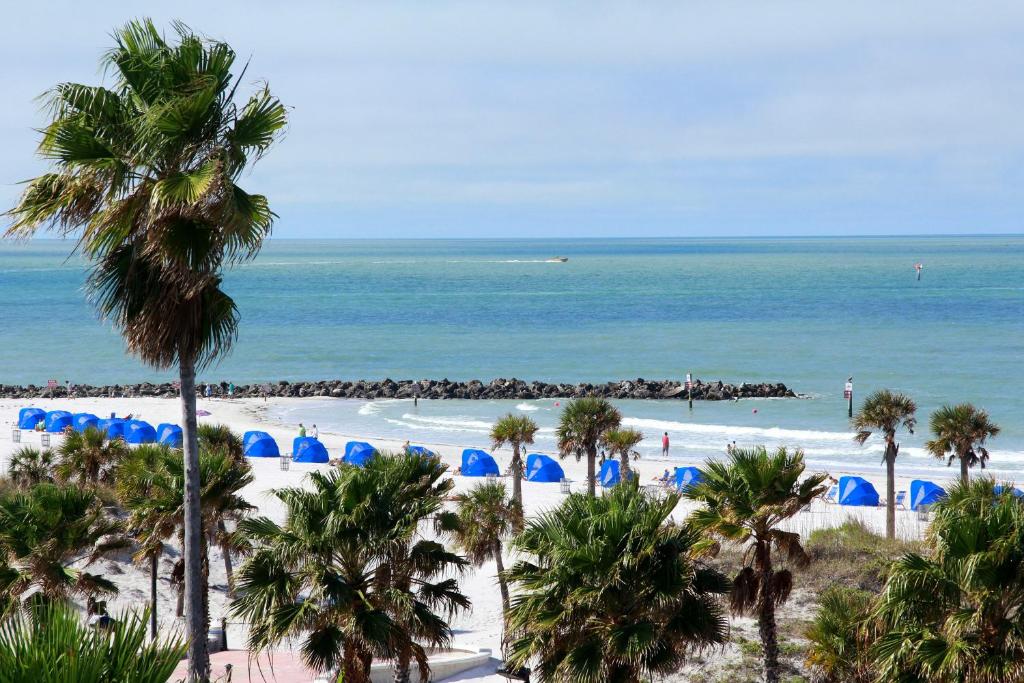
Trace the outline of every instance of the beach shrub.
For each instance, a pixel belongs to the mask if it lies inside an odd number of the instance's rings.
[[[214,451],[219,451],[235,459],[244,461],[244,452],[242,438],[228,426],[223,424],[200,424],[197,429],[198,437],[201,450]]]
[[[57,449],[59,459],[54,468],[57,478],[63,482],[74,482],[94,486],[101,482],[109,484],[113,482],[116,468],[129,452],[129,448],[122,439],[108,440],[104,432],[89,426],[84,432],[69,431]]]
[[[53,482],[53,466],[54,462],[53,451],[49,450],[41,450],[32,446],[22,446],[14,451],[11,455],[8,467],[8,473],[11,481],[20,487],[27,488],[39,483]]]
[[[870,650],[875,634],[874,621],[872,615],[875,595],[870,592],[836,585],[826,589],[819,597],[819,605],[813,621],[804,634],[809,642],[806,653],[806,664],[820,683],[871,683],[874,679],[874,670]]]
[[[802,571],[802,581],[810,591],[821,592],[836,584],[877,593],[881,591],[893,561],[907,552],[923,550],[919,542],[888,539],[874,532],[859,519],[847,519],[840,526],[814,530],[807,536],[806,549],[811,561]]]

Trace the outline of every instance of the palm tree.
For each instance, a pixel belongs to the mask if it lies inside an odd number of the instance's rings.
[[[200,449],[212,450],[219,450],[235,459],[244,460],[244,451],[241,437],[226,425],[222,424],[209,425],[203,424],[198,426],[198,437]]]
[[[835,585],[823,591],[818,600],[818,609],[810,626],[805,634],[809,642],[806,657],[806,665],[815,673],[815,680],[825,683],[873,683],[875,679],[874,665],[870,650],[876,636],[872,612],[874,605],[873,595],[866,591]]]
[[[18,491],[0,496],[0,593],[9,606],[17,605],[22,594],[33,588],[44,598],[53,599],[117,592],[116,586],[104,577],[70,566],[81,559],[86,559],[87,566],[106,554],[123,548],[128,544],[121,535],[119,522],[107,516],[95,490],[41,483],[26,491]]]
[[[534,443],[534,437],[540,427],[528,416],[509,413],[497,421],[490,432],[494,450],[507,446],[511,446],[513,453],[511,468],[513,475],[513,487],[512,498],[516,505],[522,508],[522,485],[521,485],[523,466],[521,449],[523,445],[529,445]]]
[[[630,459],[639,456],[635,448],[644,438],[640,430],[628,429],[616,429],[605,433],[602,439],[611,457],[619,456],[620,460],[622,477],[626,479],[630,471],[629,465]]]
[[[700,471],[704,480],[686,490],[685,497],[704,503],[705,507],[695,510],[688,519],[695,527],[735,543],[750,544],[748,556],[753,563],[744,567],[734,579],[730,601],[733,614],[756,614],[763,650],[765,683],[778,683],[780,674],[775,609],[788,599],[792,586],[792,573],[787,569],[776,570],[773,562],[772,549],[782,552],[787,560],[798,566],[807,565],[808,558],[801,545],[799,534],[782,530],[780,525],[806,507],[827,488],[821,485],[827,478],[826,473],[813,474],[801,480],[805,468],[802,451],[789,452],[784,446],[771,454],[763,446],[750,449],[734,449],[726,462],[708,461]]]
[[[63,441],[58,448],[59,461],[54,469],[58,479],[64,482],[76,482],[94,486],[102,481],[109,484],[113,471],[126,456],[130,450],[122,439],[108,440],[103,432],[90,426],[83,432],[72,431],[67,433]]]
[[[53,162],[53,170],[30,181],[16,206],[7,214],[14,220],[6,235],[25,239],[45,227],[78,239],[77,247],[92,262],[87,287],[99,313],[119,327],[130,351],[157,369],[178,366],[183,418],[183,439],[186,479],[185,583],[188,597],[189,679],[207,679],[209,669],[206,630],[201,611],[201,554],[195,373],[228,351],[237,333],[238,315],[234,302],[221,288],[224,268],[256,256],[275,218],[264,195],[245,193],[236,181],[280,136],[288,118],[284,107],[265,87],[243,103],[235,100],[239,80],[232,73],[236,53],[227,44],[206,39],[179,22],[173,25],[177,40],[169,43],[150,20],[133,21],[114,32],[115,47],[104,55],[105,69],[116,77],[112,87],[61,83],[47,93],[51,121],[44,127],[38,153]]]
[[[8,467],[8,475],[14,483],[23,488],[29,488],[37,484],[47,482],[53,483],[53,452],[49,450],[40,450],[31,446],[23,446],[12,453]]]
[[[570,401],[563,410],[556,434],[560,454],[564,457],[571,454],[576,456],[577,460],[586,455],[588,464],[588,494],[594,496],[596,476],[595,465],[599,443],[606,432],[617,429],[621,422],[621,413],[605,399],[597,397],[586,397]]]
[[[930,418],[930,429],[934,438],[926,442],[925,448],[937,458],[948,459],[947,465],[951,465],[955,459],[959,459],[961,481],[967,484],[969,477],[969,468],[978,464],[983,470],[990,454],[984,446],[987,439],[998,435],[1000,428],[990,420],[986,411],[977,408],[970,404],[960,404],[955,406],[944,406],[933,412]]]
[[[27,680],[36,683],[65,683],[69,681],[116,681],[120,683],[164,683],[169,680],[176,666],[185,653],[187,647],[180,639],[174,638],[160,642],[145,643],[145,615],[126,613],[115,618],[112,628],[102,629],[86,626],[72,605],[59,602],[35,608],[28,614],[19,611],[0,621],[0,683],[19,683]]]
[[[955,681],[986,683],[1024,680],[1024,542],[1024,507],[1007,486],[997,495],[992,478],[982,478],[950,487],[947,497],[932,508],[933,516],[925,554],[909,553],[893,564],[877,608],[882,624],[882,633],[875,646],[878,680]]]
[[[895,461],[899,451],[899,444],[895,441],[897,431],[901,426],[912,434],[916,425],[916,404],[908,395],[888,390],[879,390],[866,397],[860,409],[852,418],[851,425],[856,431],[855,440],[862,445],[876,430],[882,434],[885,445],[884,460],[887,472],[886,501],[887,508],[886,527],[887,538],[891,540],[895,539]]]
[[[539,681],[615,682],[634,683],[676,670],[691,652],[726,642],[728,626],[718,598],[729,589],[725,577],[701,561],[705,545],[695,527],[670,523],[669,518],[679,499],[675,494],[660,498],[648,496],[634,482],[625,482],[601,498],[571,493],[561,506],[529,522],[524,532],[514,542],[515,549],[527,556],[506,572],[515,589],[508,627],[514,638],[506,660],[514,669],[535,661]]]
[[[510,608],[508,585],[504,575],[503,546],[523,524],[522,509],[509,497],[504,482],[498,481],[478,484],[467,492],[456,496],[458,524],[455,534],[457,543],[473,564],[478,567],[491,560],[496,563],[497,577],[503,605],[503,614],[507,614]]]

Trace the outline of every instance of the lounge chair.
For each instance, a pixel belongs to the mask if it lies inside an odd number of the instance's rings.
[[[836,498],[838,493],[838,485],[833,485],[823,497],[824,502],[829,503],[835,504],[837,502]]]
[[[897,492],[895,500],[895,507],[906,510],[906,505],[905,505],[907,493],[905,490],[902,490]]]

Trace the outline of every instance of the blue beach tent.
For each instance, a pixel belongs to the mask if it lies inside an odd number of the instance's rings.
[[[154,443],[157,437],[155,428],[147,422],[142,420],[130,420],[125,424],[124,433],[124,438],[127,443],[136,444]]]
[[[72,425],[76,432],[84,432],[89,428],[97,428],[98,426],[99,419],[96,415],[88,413],[80,413],[72,415]]]
[[[694,485],[699,483],[704,480],[698,467],[689,466],[691,467],[679,467],[675,468],[675,484],[677,489],[681,491],[685,490]]]
[[[565,476],[564,472],[558,462],[548,456],[542,454],[535,453],[527,455],[526,468],[527,472],[526,479],[531,482],[546,483],[560,482]]]
[[[327,450],[324,446],[318,439],[311,437],[296,437],[293,442],[293,462],[328,463],[329,459]]]
[[[38,423],[45,420],[46,412],[41,409],[28,407],[30,408],[23,408],[19,411],[18,424],[19,429],[34,429]]]
[[[911,481],[909,489],[910,499],[910,510],[916,510],[923,505],[931,505],[946,496],[946,491],[941,487],[930,481],[920,480],[915,479]]]
[[[352,441],[346,442],[345,451],[342,459],[345,463],[361,467],[367,463],[376,453],[376,449],[370,444],[366,442]]]
[[[852,476],[842,476],[839,481],[839,496],[838,501],[840,505],[855,506],[877,506],[879,502],[879,495],[871,483],[860,477]]]
[[[422,457],[436,457],[436,454],[432,451],[423,446],[415,445],[410,445],[406,450],[408,454],[413,454],[418,455]]]
[[[156,439],[159,444],[166,445],[175,448],[182,448],[183,442],[183,432],[181,427],[175,424],[167,423],[160,423],[156,429]]]
[[[120,418],[100,419],[96,427],[101,431],[104,432],[108,440],[120,438],[124,439],[126,424],[126,420]]]
[[[483,450],[467,448],[462,452],[462,466],[461,471],[463,476],[474,477],[479,477],[491,475],[497,476],[500,473],[498,465],[492,456]]]
[[[602,464],[598,476],[598,481],[602,487],[608,488],[614,486],[620,482],[620,465],[618,461],[609,459]]]
[[[277,443],[268,433],[256,431],[257,432],[247,432],[243,439],[243,452],[245,456],[252,457],[280,457],[280,451]]]
[[[72,425],[72,415],[69,411],[58,410],[46,412],[45,427],[47,432],[56,433],[62,432],[68,427]]]

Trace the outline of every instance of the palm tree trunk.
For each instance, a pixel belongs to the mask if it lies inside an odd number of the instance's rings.
[[[885,457],[887,474],[886,491],[886,533],[889,540],[895,539],[895,462],[897,454],[897,448],[894,441],[890,437],[887,441]]]
[[[223,520],[218,520],[218,530],[223,541],[220,545],[223,555],[228,588],[227,593],[228,597],[234,597],[233,566],[230,548],[227,539],[227,532],[225,524]]]
[[[502,555],[502,542],[499,540],[495,542],[494,555],[500,592],[503,606],[503,617],[507,614],[510,609],[510,601],[507,583],[504,577],[504,567]]]
[[[150,586],[151,590],[150,605],[150,618],[151,636],[154,642],[157,638],[157,601],[158,573],[159,555],[155,552],[151,555],[150,576]]]
[[[394,678],[393,676],[394,683],[410,683],[410,672],[411,650],[406,644],[397,649],[395,661]]]
[[[963,456],[959,458],[960,462],[960,477],[963,484],[966,485],[969,483],[969,466],[967,457]]]
[[[622,481],[626,481],[630,472],[629,467],[629,456],[627,452],[623,452],[620,457],[620,476]]]
[[[514,503],[522,510],[522,487],[521,483],[522,475],[522,465],[520,447],[518,443],[513,443],[513,457],[512,461],[513,475],[513,491],[512,495]]]
[[[595,466],[597,454],[595,445],[588,449],[587,455],[588,465],[588,494],[593,498],[596,494],[596,471]]]
[[[186,636],[188,640],[188,681],[206,683],[209,678],[209,658],[207,646],[207,634],[203,605],[202,549],[201,526],[199,456],[196,410],[194,358],[181,358],[179,370],[182,413],[184,468],[185,472],[184,547],[185,570]]]
[[[760,589],[758,599],[758,621],[759,635],[762,643],[764,678],[765,683],[779,683],[780,677],[778,654],[777,630],[775,618],[775,605],[772,587],[773,571],[769,548],[765,547],[756,551],[759,557],[760,571]]]

